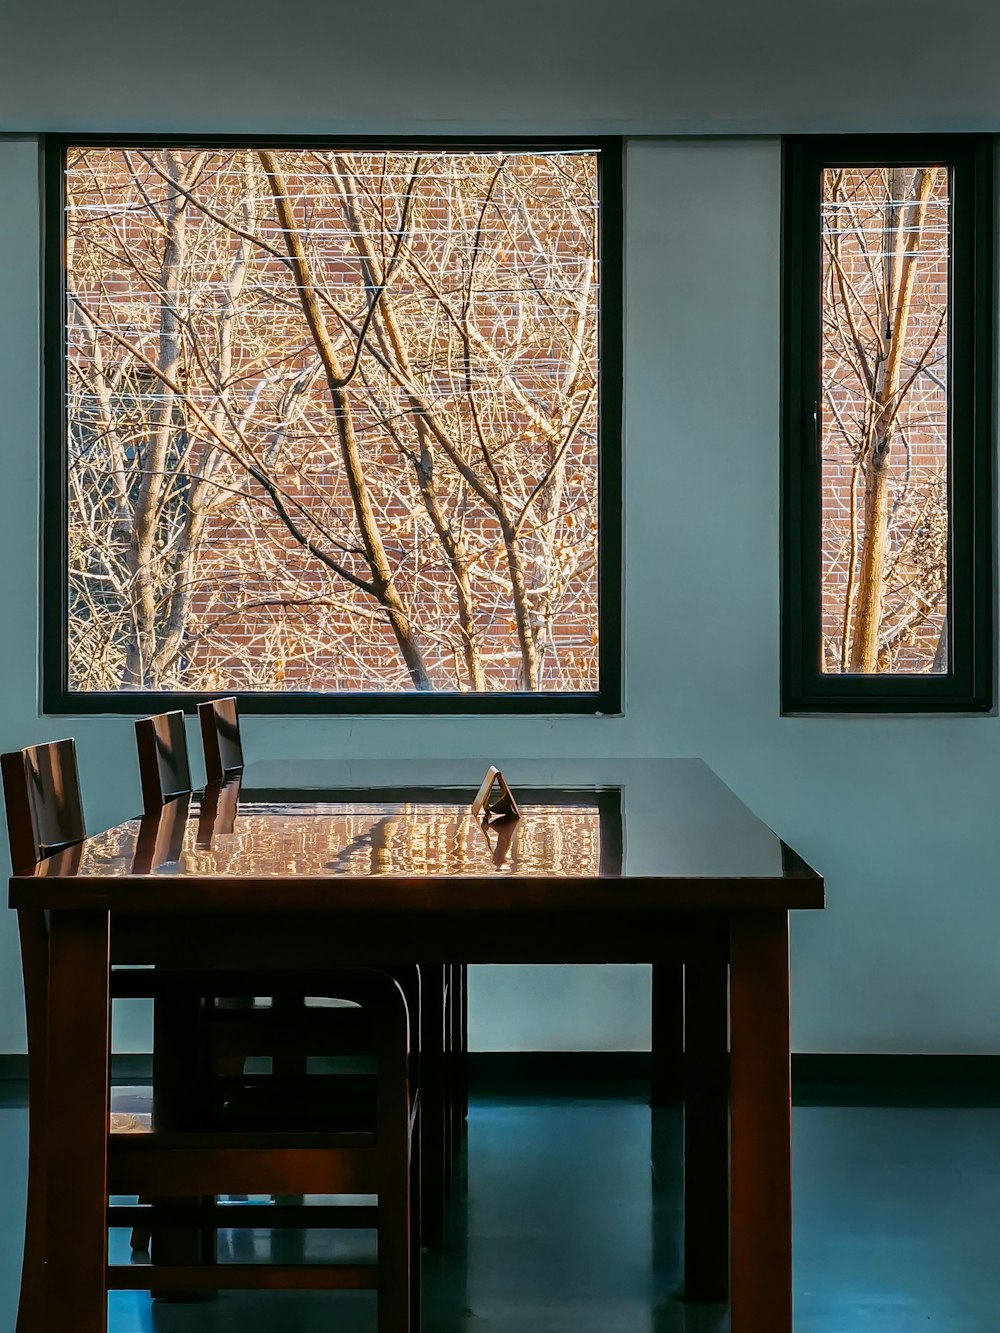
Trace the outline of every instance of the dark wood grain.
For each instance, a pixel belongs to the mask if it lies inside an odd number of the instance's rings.
[[[731,1333],[759,1333],[763,1329],[792,1329],[791,1234],[791,1105],[789,1025],[788,920],[786,912],[734,915],[731,927]]]
[[[134,871],[138,820],[89,839],[80,855],[48,859],[34,874],[48,885],[12,884],[12,905],[51,906],[62,902],[61,879],[72,894],[94,895],[94,905],[156,911],[198,905],[205,910],[243,908],[310,910],[506,911],[512,907],[525,911],[755,910],[822,907],[823,881],[697,763],[672,767],[674,798],[649,811],[629,802],[618,828],[605,812],[579,798],[572,807],[532,800],[530,791],[522,792],[521,815],[510,852],[500,867],[493,863],[493,848],[463,802],[380,800],[374,791],[368,801],[319,801],[297,807],[244,806],[228,833],[216,829],[208,847],[192,823],[178,860],[156,867],[156,891],[137,893],[142,878]]]

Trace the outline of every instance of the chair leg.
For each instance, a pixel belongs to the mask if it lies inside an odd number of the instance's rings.
[[[380,1106],[378,1114],[379,1158],[377,1289],[378,1312],[377,1323],[378,1333],[418,1333],[420,1322],[420,1250],[413,1223],[412,1171],[414,1160],[411,1139],[411,1111],[407,1089],[407,1061],[405,1049],[392,1055],[384,1047],[380,1055]],[[420,1114],[418,1108],[416,1124],[418,1142],[420,1134]]]
[[[413,1119],[410,1143],[410,1163],[409,1176],[410,1198],[409,1202],[410,1266],[410,1296],[409,1313],[411,1333],[420,1333],[421,1291],[421,1238],[419,1220],[421,1213],[421,1186],[420,1182],[421,1162],[420,1144],[421,1122],[421,1113],[419,1106]]]
[[[377,1324],[378,1333],[411,1333],[411,1307],[414,1297],[414,1266],[411,1259],[411,1247],[408,1187],[392,1190],[379,1200]],[[404,1162],[402,1169],[404,1177],[407,1169]]]
[[[279,1078],[300,1078],[306,1075],[308,1055],[294,1043],[290,1043],[273,1052],[271,1069],[272,1077]],[[274,995],[271,1000],[272,1013],[279,1018],[289,1033],[295,1033],[297,1026],[296,1019],[304,1013],[306,1007],[303,995]]]
[[[457,1150],[460,1143],[468,1110],[467,1067],[467,964],[455,964],[452,968],[451,1020],[452,1024],[451,1045],[451,1092],[453,1124],[453,1150]]]
[[[652,1058],[651,1105],[656,1107],[681,1104],[683,1092],[684,1047],[684,963],[662,962],[654,964],[652,971]]]
[[[135,1252],[142,1252],[149,1251],[152,1233],[149,1227],[135,1224],[131,1230],[130,1239],[130,1251]],[[142,1205],[151,1205],[152,1201],[149,1197],[139,1196],[138,1203]]]
[[[18,918],[25,984],[25,1001],[28,1036],[29,1082],[29,1129],[27,1197],[21,1283],[16,1328],[18,1333],[32,1333],[46,1327],[43,1301],[45,1286],[43,1279],[45,1223],[45,1114],[47,1065],[46,1044],[48,972],[48,937],[43,913],[21,910]]]
[[[421,1030],[420,1040],[421,1170],[421,1204],[420,1227],[422,1243],[429,1248],[438,1248],[443,1244],[444,1224],[446,1142],[445,1137],[445,1028],[443,967],[439,965],[422,966]]]
[[[214,1005],[207,997],[181,991],[154,1000],[153,1125],[160,1130],[196,1131],[209,1125],[210,1035],[209,1026]],[[133,1248],[149,1248],[152,1263],[166,1266],[209,1265],[216,1261],[216,1233],[212,1227],[159,1227],[156,1220],[156,1200],[150,1200],[152,1213],[144,1247],[135,1244],[144,1238],[142,1228],[133,1228]],[[182,1295],[165,1287],[152,1294],[159,1299],[175,1301],[208,1300],[212,1294]]]
[[[464,963],[461,966],[461,1044],[462,1062],[461,1071],[463,1120],[468,1118],[468,1057],[469,1053],[468,1036],[468,965]]]
[[[443,1058],[441,1088],[442,1102],[441,1106],[443,1137],[443,1185],[445,1200],[450,1199],[452,1191],[452,1165],[456,1142],[454,1116],[454,1014],[454,967],[448,963],[442,968],[443,1002]]]

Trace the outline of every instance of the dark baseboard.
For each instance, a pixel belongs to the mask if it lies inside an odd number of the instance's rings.
[[[801,1053],[792,1056],[793,1101],[800,1106],[887,1106],[948,1107],[1000,1106],[1000,1055],[823,1054]]]
[[[965,1055],[796,1053],[792,1055],[793,1098],[800,1105],[1000,1105],[1000,1055]],[[571,1085],[620,1085],[625,1092],[634,1093],[637,1085],[648,1083],[650,1072],[649,1052],[529,1052],[471,1052],[468,1061],[469,1084],[474,1092],[505,1088]],[[115,1054],[112,1058],[112,1076],[117,1083],[149,1079],[152,1072],[150,1054]],[[27,1056],[0,1053],[0,1081],[27,1079]]]
[[[531,1051],[527,1052],[470,1052],[468,1058],[468,1080],[473,1087],[481,1083],[542,1081],[546,1082],[616,1080],[648,1080],[650,1071],[650,1052],[633,1052]]]
[[[791,1060],[793,1099],[797,1106],[875,1105],[898,1106],[1000,1106],[1000,1055],[942,1055],[794,1053]],[[650,1060],[649,1052],[482,1052],[469,1055],[469,1080],[472,1091],[581,1085],[616,1084],[624,1091],[633,1092],[637,1083],[649,1084]]]
[[[797,1082],[917,1082],[929,1084],[959,1082],[1000,1083],[1000,1055],[918,1054],[862,1054],[794,1053],[792,1057],[792,1077]]]
[[[792,1078],[796,1082],[875,1082],[898,1081],[935,1083],[960,1082],[1000,1082],[1000,1055],[792,1053]],[[650,1052],[562,1052],[532,1051],[528,1052],[471,1052],[469,1056],[469,1076],[499,1077],[537,1074],[549,1077],[601,1076],[631,1078],[648,1077],[650,1072]]]
[[[152,1056],[146,1052],[137,1054],[116,1054],[112,1056],[112,1079],[117,1082],[126,1082],[137,1079],[150,1079],[152,1071]],[[28,1063],[27,1056],[23,1054],[0,1054],[0,1081],[9,1080],[26,1080],[28,1076]]]

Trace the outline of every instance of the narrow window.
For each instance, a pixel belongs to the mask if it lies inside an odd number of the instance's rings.
[[[786,711],[978,711],[992,703],[992,571],[991,514],[992,272],[991,148],[977,141],[948,139],[894,140],[794,140],[786,146],[784,241],[784,353],[783,700]]]

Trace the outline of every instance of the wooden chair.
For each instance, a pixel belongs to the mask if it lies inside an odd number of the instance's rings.
[[[44,856],[81,841],[86,836],[73,739],[67,739],[0,756],[12,872],[27,872]],[[44,1238],[45,1149],[44,1142],[46,1065],[47,971],[47,934],[44,916],[34,913],[17,914],[25,985],[25,1004],[29,1059],[29,1127],[28,1186],[21,1288],[17,1329],[28,1331],[43,1327],[39,1317],[40,1280]]]
[[[16,872],[30,869],[41,859],[82,841],[86,835],[74,741],[67,739],[2,755],[2,768],[12,869]],[[43,1057],[29,1060],[29,1205],[26,1220],[25,1255],[26,1266],[32,1254],[41,1252],[42,1204],[44,1186],[37,1183],[42,1177],[44,1131],[45,1069]],[[21,913],[18,918],[25,975],[44,976],[47,944],[43,920]],[[46,1001],[44,989],[25,987],[25,1000],[30,1052],[44,1052]],[[132,1236],[132,1248],[144,1249],[149,1238],[144,1229],[137,1229]],[[148,993],[148,989],[134,976],[128,978],[128,994]],[[119,994],[121,977],[112,977],[112,995]],[[30,1283],[21,1284],[30,1306]]]
[[[451,1031],[431,1037],[420,1025],[423,1012],[420,968],[389,969],[406,996],[414,1034],[413,1084],[421,1089],[421,1165],[423,1181],[420,1227],[422,1241],[433,1248],[443,1242],[445,1196],[450,1186],[450,1143],[454,1135],[448,1079],[451,1071],[444,1057]],[[232,830],[244,761],[236,698],[226,697],[198,705],[208,785],[202,795],[198,837],[199,845],[209,846],[214,835]],[[303,1019],[307,1009],[321,1002],[321,997],[297,993],[293,984],[275,987],[272,976],[262,974],[246,997],[216,997],[210,1001],[211,1013],[223,1008],[260,1011],[249,995],[266,996],[272,1027],[277,1037],[272,1050],[256,1052],[269,1058],[272,1080],[284,1087],[289,1098],[301,1081],[309,1051],[302,1045],[301,1034],[309,1030]],[[178,711],[136,720],[136,736],[145,811],[149,813],[190,790],[190,768],[183,714]],[[155,1045],[167,1061],[184,1031],[191,1031],[199,1020],[189,1001],[159,1002],[154,1009]],[[178,1067],[164,1083],[178,1087],[185,1071]]]
[[[464,989],[465,969],[449,965],[436,965],[432,967],[388,969],[404,989],[412,1010],[420,1010],[415,1029],[421,1105],[421,1167],[422,1183],[420,1229],[422,1242],[431,1249],[442,1245],[444,1236],[444,1206],[451,1189],[453,1156],[459,1142],[466,1106],[463,1051],[465,1027]],[[198,707],[207,781],[212,785],[228,780],[244,772],[244,758],[236,697],[229,696],[200,703]],[[305,999],[290,994],[272,1001],[281,1006],[290,1025]],[[275,1070],[295,1073],[296,1052],[290,1046],[276,1059]],[[438,1011],[438,1005],[429,1005],[431,986],[436,993],[442,1016],[440,1029],[430,1016]],[[461,1002],[453,1001],[459,990],[461,984]]]
[[[268,1075],[241,1074],[213,1079],[207,1126],[193,1133],[159,1132],[154,1118],[149,1132],[109,1136],[108,1185],[110,1193],[156,1197],[157,1228],[168,1222],[184,1234],[223,1228],[372,1228],[377,1235],[377,1263],[347,1266],[310,1263],[246,1265],[191,1263],[108,1268],[109,1286],[164,1288],[172,1294],[239,1288],[376,1288],[379,1333],[408,1333],[417,1306],[418,1253],[414,1251],[410,1222],[411,1138],[416,1120],[408,1083],[409,1029],[405,1000],[398,985],[385,974],[365,969],[325,974],[312,982],[320,993],[357,1007],[306,1014],[308,1048],[318,1055],[375,1057],[376,1075],[306,1075],[297,1094],[283,1079],[277,1101]],[[276,1014],[270,1031],[256,1013],[222,1008],[211,1022],[213,1062],[267,1053],[280,1038],[282,1020]],[[310,1195],[376,1195],[378,1205],[290,1203],[286,1200]],[[217,1203],[218,1196],[239,1194],[281,1197],[284,1203]],[[142,1208],[110,1210],[110,1224],[141,1221]],[[242,995],[249,978],[235,973],[228,984]]]
[[[188,804],[192,789],[183,712],[178,710],[136,720],[135,726],[144,818],[140,839],[140,855],[149,853],[151,871],[168,850],[179,856]],[[209,1010],[215,999],[181,987],[161,991],[153,1005],[153,1105],[160,1128],[170,1127],[175,1111],[181,1115],[203,1093],[198,1084],[209,1078],[210,1070],[205,1058],[199,1059],[191,1049],[192,1044],[203,1048],[208,1038]],[[130,1241],[132,1250],[150,1250],[154,1262],[179,1262],[204,1256],[208,1248],[206,1233],[157,1225],[164,1212],[163,1201],[141,1198],[140,1203],[154,1206],[142,1212],[132,1229]]]
[[[15,872],[30,870],[39,860],[82,841],[86,834],[74,740],[66,739],[2,755],[2,770],[12,868]],[[30,1269],[33,1255],[41,1254],[43,1218],[43,1164],[45,1080],[44,1044],[47,1000],[44,986],[29,987],[28,976],[45,977],[47,942],[43,919],[21,912],[19,926],[26,981],[25,1000],[29,1050],[29,1184],[25,1242],[25,1266]],[[111,995],[150,996],[154,988],[150,971],[139,969],[128,974],[112,973]],[[166,836],[175,843],[184,823],[175,818],[144,828],[150,861],[163,857],[163,846],[152,845]],[[164,1070],[155,1068],[162,1055],[169,1059],[171,1042],[163,1032],[154,1044],[154,1086],[164,1081]],[[132,1229],[131,1248],[145,1250],[150,1238],[145,1225]],[[172,1063],[180,1070],[188,1064],[181,1053],[183,1034],[177,1031]],[[30,1282],[22,1282],[22,1303],[30,1312],[33,1296]],[[28,1316],[17,1325],[33,1326]]]
[[[142,1116],[129,1119],[146,1132],[121,1133],[113,1112],[108,1123],[108,1192],[157,1198],[157,1226],[164,1222],[164,1199],[174,1199],[165,1219],[186,1234],[244,1223],[272,1227],[376,1226],[378,1262],[373,1266],[289,1265],[218,1265],[202,1262],[108,1267],[107,1285],[197,1293],[228,1288],[376,1288],[379,1333],[409,1333],[412,1312],[418,1310],[419,1260],[410,1226],[410,1146],[416,1123],[416,1105],[409,1092],[409,1023],[405,998],[394,979],[372,969],[345,969],[304,979],[270,981],[275,990],[290,983],[348,1003],[352,1009],[339,1029],[327,1010],[308,1037],[311,1049],[350,1050],[376,1059],[375,1084],[362,1089],[356,1076],[346,1098],[325,1087],[322,1105],[338,1107],[337,1123],[302,1121],[300,1110],[315,1104],[315,1097],[284,1102],[277,1129],[274,1110],[247,1135],[247,1102],[260,1102],[251,1079],[213,1079],[183,1133],[176,1118],[163,1130],[154,1104],[147,1127]],[[59,1256],[46,1251],[45,1183],[48,944],[44,912],[19,911],[29,1042],[29,1185],[18,1333],[46,1332],[45,1289],[58,1278]],[[2,772],[14,871],[29,872],[40,858],[81,841],[85,831],[73,741],[63,741],[2,755]],[[243,1056],[279,1038],[237,1009],[213,1017],[211,1061]],[[216,1196],[238,1192],[280,1195],[377,1194],[378,1208],[216,1204]],[[140,855],[174,847],[181,822],[176,802],[145,818],[140,838]],[[146,986],[202,991],[209,982],[179,972],[144,976],[131,969],[122,972],[128,994],[141,993]],[[143,1224],[149,1210],[137,1205],[109,1210],[109,1225]],[[222,985],[243,995],[252,978],[233,973]]]

